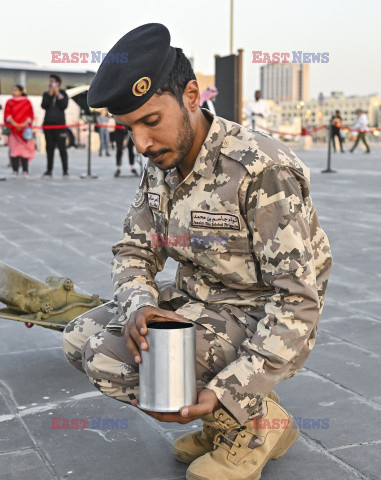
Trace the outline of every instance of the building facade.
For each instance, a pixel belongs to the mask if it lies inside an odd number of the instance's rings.
[[[64,89],[90,83],[96,72],[81,69],[71,70],[60,70],[52,64],[52,68],[40,67],[33,62],[26,61],[0,60],[0,94],[5,95],[10,95],[14,84],[20,84],[25,88],[28,95],[41,95],[47,88],[50,74],[57,73],[62,79],[62,88]]]
[[[268,63],[260,67],[260,81],[262,98],[273,100],[277,102],[282,101],[307,101],[310,97],[310,65],[306,63],[305,64],[289,63]]]
[[[357,115],[356,110],[361,109],[367,114],[370,127],[381,127],[381,97],[375,94],[364,96],[346,96],[341,92],[331,92],[329,97],[304,101],[295,101],[269,102],[271,112],[268,120],[269,128],[282,131],[288,131],[292,133],[300,133],[301,128],[311,129],[319,127],[323,125],[329,125],[336,110],[339,110],[341,114],[343,125],[351,128],[357,121]],[[324,129],[314,134],[314,138],[321,140],[326,140],[328,130]]]

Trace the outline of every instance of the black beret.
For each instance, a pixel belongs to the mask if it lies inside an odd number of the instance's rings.
[[[148,23],[130,31],[119,40],[105,57],[90,85],[87,97],[88,105],[93,108],[106,107],[111,114],[120,115],[129,113],[139,108],[153,96],[165,80],[174,64],[176,57],[176,49],[170,46],[170,33],[164,25],[157,23]]]

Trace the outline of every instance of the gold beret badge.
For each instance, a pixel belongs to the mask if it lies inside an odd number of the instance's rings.
[[[132,86],[132,91],[135,96],[141,96],[147,92],[150,89],[151,85],[151,79],[148,77],[142,77],[134,83],[133,88]]]

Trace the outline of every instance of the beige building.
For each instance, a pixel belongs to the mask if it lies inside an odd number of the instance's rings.
[[[320,103],[318,99],[313,99],[306,101],[290,101],[276,102],[272,100],[267,100],[270,109],[270,113],[267,119],[267,128],[281,132],[286,137],[290,137],[300,135],[302,127],[307,129],[311,129],[330,124],[331,119],[337,109],[340,111],[344,126],[351,127],[356,123],[357,119],[356,109],[361,109],[367,114],[370,127],[381,127],[381,97],[375,94],[364,96],[346,96],[341,92],[331,92],[331,96],[324,98]],[[313,134],[313,138],[319,141],[325,141],[327,137],[327,130],[323,129]],[[248,121],[244,120],[243,124],[247,127]],[[247,98],[242,99],[245,106]]]
[[[277,102],[282,101],[306,101],[310,99],[310,65],[306,63],[302,64],[292,63],[271,63],[261,66],[260,73],[260,81],[262,98],[273,100]]]
[[[368,115],[369,125],[375,127],[381,126],[381,97],[375,94],[366,96],[350,96],[346,97],[342,92],[331,92],[331,95],[320,102],[316,99],[312,99],[308,101],[297,101],[281,102],[277,105],[273,104],[271,111],[271,117],[269,120],[269,124],[276,126],[295,124],[297,118],[299,123],[308,129],[330,124],[331,119],[337,109],[340,111],[344,126],[352,127],[357,120],[356,110],[360,108]],[[316,134],[317,137],[325,137],[325,130],[320,134]]]

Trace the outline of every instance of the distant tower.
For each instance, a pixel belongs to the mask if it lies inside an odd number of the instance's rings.
[[[276,101],[308,101],[310,98],[310,64],[284,63],[270,63],[265,65],[261,66],[260,73],[260,86],[262,98],[269,99]]]

